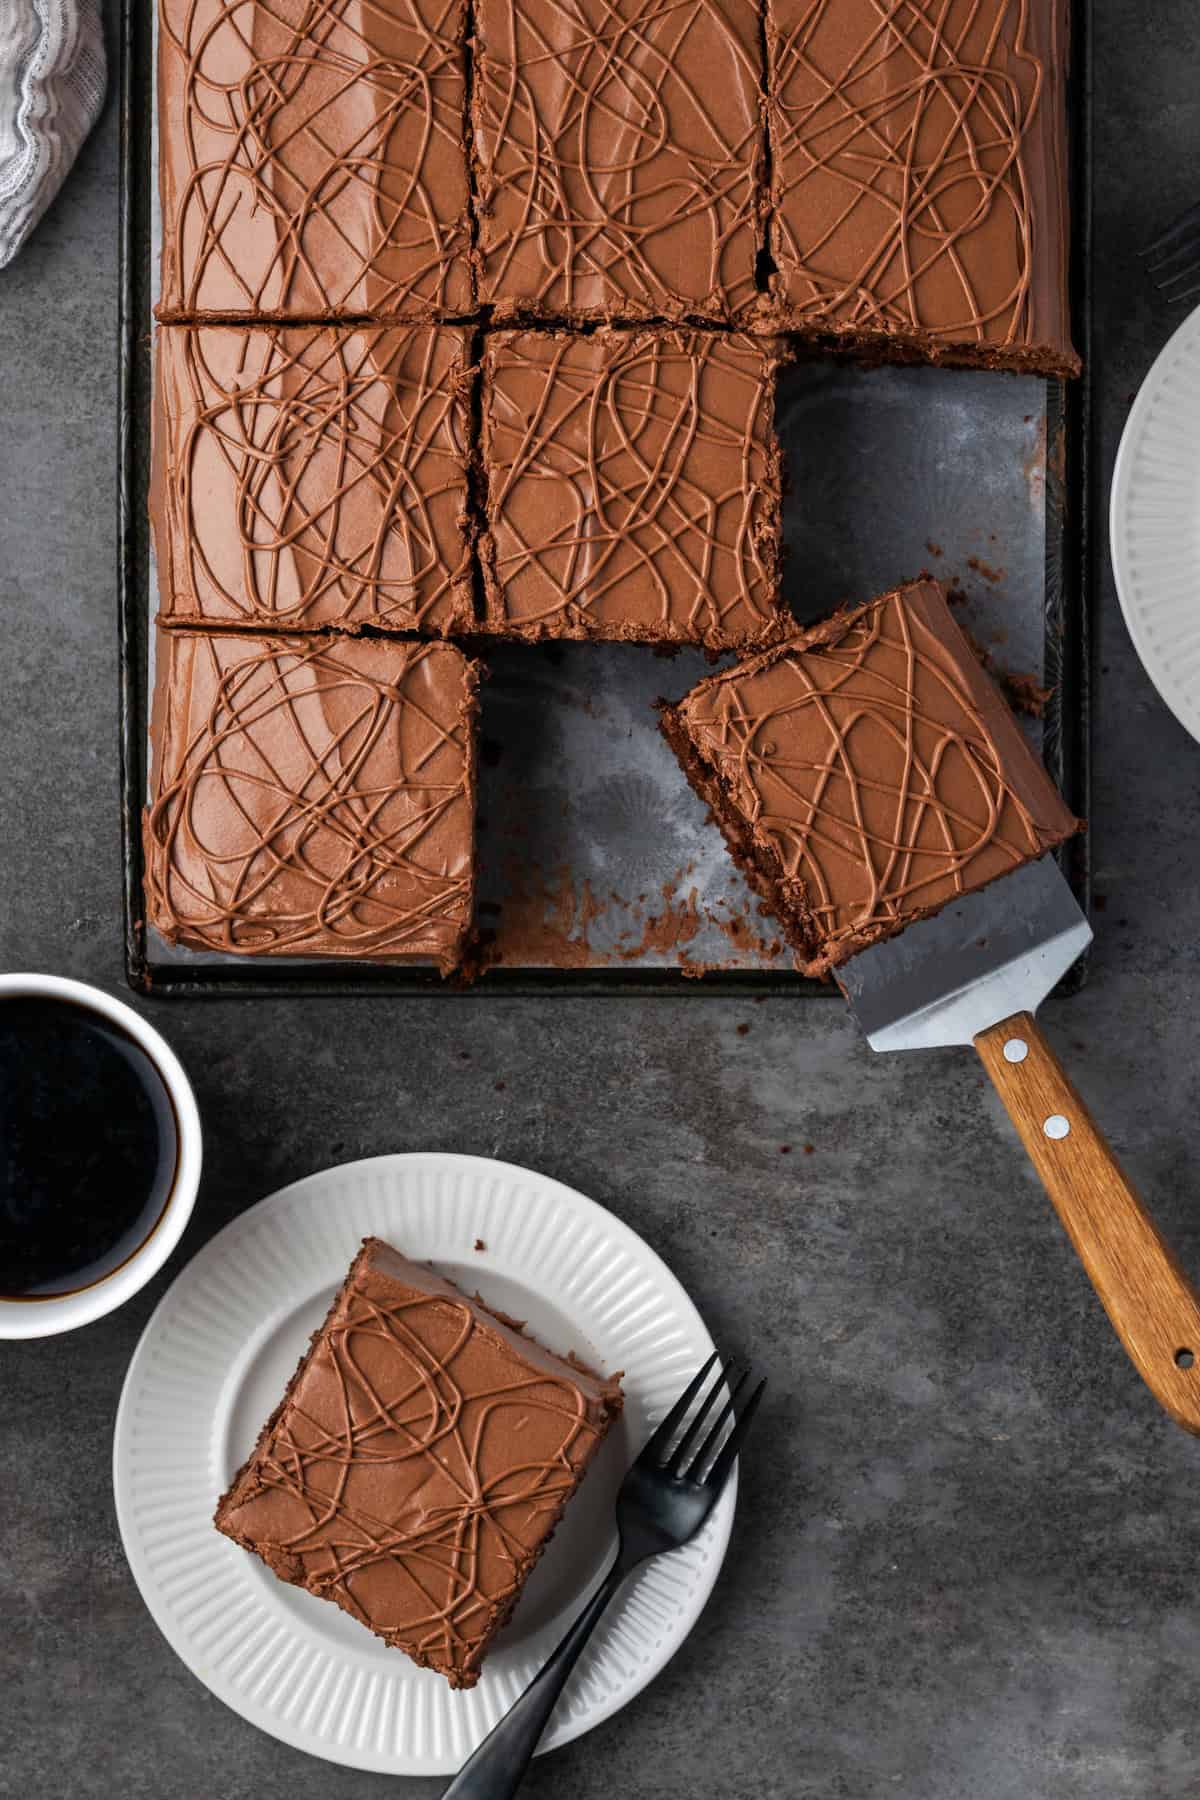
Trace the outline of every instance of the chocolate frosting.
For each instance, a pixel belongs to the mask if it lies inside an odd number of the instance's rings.
[[[299,629],[329,626],[448,632],[470,627],[473,612],[466,515],[470,338],[462,328],[420,326],[366,329],[167,326],[158,331],[151,515],[154,524],[163,619],[169,622]]]
[[[160,0],[159,61],[160,181],[163,229],[161,317],[241,315],[289,317],[422,317],[469,312],[473,302],[469,249],[467,168],[463,129],[465,98],[465,0]]]
[[[461,1688],[475,1685],[486,1648],[513,1608],[526,1579],[622,1404],[620,1385],[555,1356],[423,1266],[418,1266],[378,1239],[367,1239],[277,1411],[216,1511],[217,1528],[262,1558],[279,1577],[335,1602],[382,1638]]]
[[[779,452],[773,435],[774,355],[770,342],[700,331],[626,331],[604,328],[588,334],[539,331],[489,334],[483,363],[482,432],[489,530],[481,547],[489,630],[514,638],[561,637],[702,643],[715,650],[760,642],[783,627],[777,592],[780,481]]]
[[[684,6],[657,0],[477,0],[473,123],[479,209],[480,297],[495,306],[497,317],[534,314],[558,318],[736,318],[754,304],[761,198],[763,57],[756,0],[702,0]]]
[[[160,631],[152,732],[152,800],[144,823],[146,919],[171,942],[228,953],[435,960],[445,973],[457,964],[469,926],[473,894],[474,723],[478,671],[454,646],[332,638],[271,639]]]
[[[924,579],[835,618],[699,685],[678,707],[665,709],[664,728],[699,792],[709,801],[741,865],[783,922],[807,973],[820,974],[863,947],[1039,856],[1079,829],[951,615],[943,588]]]
[[[772,284],[780,321],[790,328],[848,335],[858,342],[899,338],[927,352],[956,347],[981,361],[1069,374],[1079,366],[1071,346],[1068,314],[1064,86],[1067,35],[1066,0],[943,0],[933,8],[865,0],[813,6],[809,0],[767,0],[773,214],[770,246],[778,272]]]

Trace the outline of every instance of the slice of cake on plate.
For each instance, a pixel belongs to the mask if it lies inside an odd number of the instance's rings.
[[[487,1307],[377,1238],[366,1240],[286,1391],[216,1511],[217,1528],[260,1558],[282,1579],[331,1600],[381,1638],[460,1688],[473,1687],[489,1649],[623,1404],[620,1383],[551,1353]]]

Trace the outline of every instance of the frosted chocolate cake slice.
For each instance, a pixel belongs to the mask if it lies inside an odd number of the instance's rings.
[[[470,929],[475,877],[474,825],[478,667],[450,644],[311,637],[278,638],[160,631],[152,721],[151,803],[144,818],[146,920],[171,943],[225,954],[435,962],[444,974],[460,965]]]
[[[489,1646],[512,1612],[530,1574],[622,1405],[621,1385],[551,1353],[434,1273],[375,1237],[366,1241],[273,1415],[215,1511],[217,1529],[260,1557],[279,1578],[332,1601],[389,1644],[462,1689],[475,1685]]]
[[[704,0],[681,7],[670,0],[476,0],[472,110],[478,215],[479,295],[500,321],[536,317],[568,322],[596,319],[738,322],[755,307],[764,153],[762,30],[757,0]]]
[[[923,579],[854,608],[701,683],[680,704],[662,708],[662,728],[694,789],[708,803],[738,865],[780,922],[804,972],[816,975],[1055,847],[1080,829],[951,615],[943,588]]]
[[[773,429],[776,352],[770,341],[714,332],[601,328],[588,334],[543,331],[489,334],[482,369],[482,455],[487,497],[487,529],[480,547],[486,594],[485,630],[511,639],[590,638],[659,644],[694,643],[716,650],[759,645],[791,623],[778,592],[781,460]]]
[[[906,357],[1056,376],[1078,371],[1069,323],[1066,91],[1068,0],[943,0],[934,8],[853,0],[815,6],[807,0],[766,0],[771,191],[771,315],[776,325],[873,357]]]
[[[389,0],[365,6],[352,0],[158,0],[158,118],[162,245],[160,319],[247,317],[306,320],[369,317],[381,319],[462,316],[473,308],[466,145],[464,141],[466,7],[463,0]]]
[[[293,631],[332,627],[451,634],[474,627],[467,500],[471,369],[469,333],[459,327],[164,327],[158,331],[151,508],[160,590],[160,618],[165,624]]]

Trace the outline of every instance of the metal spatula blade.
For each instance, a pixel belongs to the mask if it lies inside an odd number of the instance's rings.
[[[1008,875],[892,939],[857,954],[837,972],[838,982],[875,1051],[972,1044],[981,1058],[1130,1358],[1158,1401],[1184,1427],[1200,1435],[1200,1300],[1034,1020],[1034,1011],[1091,941],[1091,929],[1054,862],[1048,858]]]
[[[1020,1011],[1033,1012],[1092,941],[1092,930],[1054,860],[1045,857],[952,904],[934,917],[913,925],[897,936],[856,955],[837,972],[838,982],[873,1050],[882,1051],[970,1044],[985,1029]]]

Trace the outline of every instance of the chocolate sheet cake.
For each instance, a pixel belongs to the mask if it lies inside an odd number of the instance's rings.
[[[156,408],[151,501],[164,623],[291,630],[330,627],[447,633],[469,628],[474,617],[467,517],[469,442],[470,338],[463,328],[426,326],[342,328],[165,326],[157,333]]]
[[[780,591],[782,461],[774,434],[775,372],[791,345],[1058,375],[1077,369],[1068,322],[1065,93],[1068,0],[944,0],[932,11],[889,0],[695,0],[378,0],[157,0],[162,273],[151,494],[164,631],[155,703],[153,792],[146,822],[146,917],[172,944],[242,954],[420,958],[460,967],[473,894],[475,665],[412,637],[616,641],[758,656],[664,713],[665,728],[753,880],[780,910],[803,965],[818,971],[1073,829],[983,675],[959,669],[959,636],[934,585],[921,583],[799,636]],[[799,785],[761,745],[733,771],[736,719],[703,710],[777,695],[804,775]],[[934,746],[896,771],[880,691],[912,678],[906,714]],[[855,665],[819,705],[787,700],[792,682],[823,678],[842,658]],[[877,738],[881,773],[862,778],[847,749]],[[839,708],[862,687],[869,704],[849,735]]]
[[[737,320],[756,302],[755,268],[761,216],[763,150],[761,24],[756,0],[703,0],[681,7],[668,0],[477,0],[473,118],[479,229],[480,297],[503,318]]]
[[[835,617],[703,682],[676,706],[663,707],[662,726],[694,789],[707,802],[746,878],[778,917],[805,973],[820,975],[858,951],[1052,849],[1079,829],[951,615],[943,588],[923,579]]]
[[[159,160],[163,229],[161,319],[243,316],[304,319],[461,317],[473,307],[465,119],[465,0],[393,0],[366,6],[343,0],[159,0]]]
[[[153,715],[151,801],[144,822],[146,920],[170,942],[225,953],[435,961],[445,974],[459,963],[470,926],[474,884],[474,837],[476,669],[454,646],[321,637],[273,638],[160,631]]]
[[[378,1239],[367,1240],[251,1455],[217,1505],[216,1527],[262,1559],[278,1577],[334,1602],[389,1644],[463,1689],[474,1685],[490,1643],[509,1617],[535,1564],[623,1403],[619,1384],[551,1353],[438,1276]]]
[[[1071,345],[1067,290],[1067,189],[1065,99],[1068,0],[943,0],[936,8],[858,0],[817,7],[804,0],[766,0],[771,171],[772,317],[777,325],[856,350],[1054,375],[1076,373],[1079,362]]]
[[[780,457],[773,430],[775,355],[769,341],[703,331],[634,331],[602,328],[589,334],[539,331],[493,333],[487,340],[482,373],[482,455],[486,480],[488,529],[482,545],[487,630],[513,638],[590,638],[661,643],[701,643],[715,650],[757,644],[781,632],[788,617],[778,599]]]

